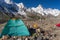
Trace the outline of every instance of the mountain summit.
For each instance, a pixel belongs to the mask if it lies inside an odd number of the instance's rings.
[[[60,14],[60,10],[58,9],[46,8],[44,8],[40,5],[36,6],[38,7],[33,7],[29,8],[25,7],[23,3],[16,3],[11,0],[0,0],[0,12],[2,12],[4,14],[8,15],[9,17],[18,16],[18,15],[21,16],[21,15],[29,17],[28,16],[27,14],[32,14],[30,15],[34,14],[32,15],[39,14],[43,16],[45,15],[49,15],[49,14],[53,16],[58,16]],[[3,4],[3,5],[2,6],[2,4]]]

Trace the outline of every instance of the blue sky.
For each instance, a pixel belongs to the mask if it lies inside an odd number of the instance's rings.
[[[45,8],[55,8],[60,10],[60,0],[12,0],[17,3],[18,3],[22,2],[25,6],[29,8],[30,7],[35,7],[39,5],[40,4]]]

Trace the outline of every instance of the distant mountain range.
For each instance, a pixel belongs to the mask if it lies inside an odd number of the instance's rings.
[[[9,1],[5,0],[0,0],[0,12],[5,15],[8,15],[10,17],[16,16],[15,17],[19,16],[19,17],[23,16],[29,18],[31,17],[29,16],[35,16],[33,17],[38,16],[49,16],[49,15],[57,17],[55,16],[58,16],[60,14],[60,10],[58,9],[46,8],[48,9],[41,7],[43,6],[39,5],[35,8],[35,7],[28,8],[23,5],[23,3],[18,3],[18,4],[11,1],[13,0],[7,0]]]

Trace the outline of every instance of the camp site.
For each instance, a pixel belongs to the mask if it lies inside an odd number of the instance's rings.
[[[54,1],[54,0],[53,1],[53,2],[50,0],[36,0],[38,1],[34,0],[0,0],[0,40],[60,40],[60,9],[59,4],[60,2],[57,0]]]

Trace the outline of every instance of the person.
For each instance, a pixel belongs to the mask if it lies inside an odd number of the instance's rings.
[[[27,29],[29,30],[30,34],[30,36],[31,36],[36,33],[36,29],[32,28]]]

